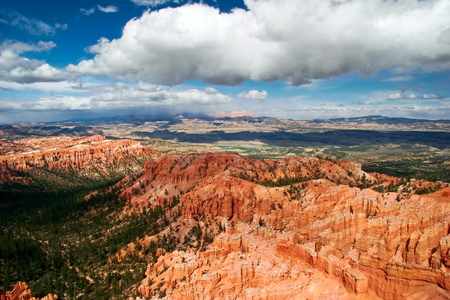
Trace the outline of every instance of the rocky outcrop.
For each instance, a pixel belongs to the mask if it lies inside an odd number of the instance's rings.
[[[423,195],[410,194],[400,186],[401,194],[394,192],[380,193],[364,186],[383,184],[386,179],[390,184],[412,185],[400,179],[364,173],[358,165],[342,161],[334,161],[305,158],[293,158],[274,161],[248,159],[235,154],[217,154],[183,155],[172,154],[148,160],[141,177],[136,180],[125,179],[121,184],[125,186],[121,195],[133,206],[142,209],[178,197],[182,220],[200,219],[204,233],[218,222],[225,232],[216,236],[213,243],[200,251],[189,250],[170,253],[161,256],[156,264],[148,268],[147,277],[139,288],[141,295],[147,297],[166,294],[175,299],[201,299],[226,298],[241,299],[344,298],[352,294],[360,298],[399,299],[406,296],[416,300],[425,290],[430,297],[450,298],[449,250],[450,188],[446,183],[435,193]]]
[[[306,181],[317,178],[323,178],[339,184],[358,185],[371,180],[371,175],[362,171],[359,165],[341,160],[332,161],[313,158],[299,157],[276,160],[267,160],[249,159],[233,153],[210,153],[206,154],[170,154],[148,160],[145,165],[142,176],[131,183],[127,177],[120,185],[125,187],[121,195],[125,199],[132,200],[133,204],[147,205],[157,200],[161,201],[168,198],[191,192],[189,196],[194,198],[197,192],[202,199],[205,187],[217,187],[216,191],[226,192],[232,189],[232,193],[253,190],[246,194],[239,197],[246,201],[252,201],[254,193],[275,193],[272,197],[278,198],[280,192],[284,193],[286,189],[274,188],[277,186],[284,186]],[[241,184],[250,188],[241,188]],[[224,194],[222,198],[230,198]]]
[[[242,224],[232,231],[218,235],[206,251],[192,252],[177,251],[160,257],[154,265],[149,267],[146,273],[147,277],[138,288],[140,295],[147,298],[156,297],[165,294],[171,299],[319,299],[340,299],[352,297],[352,293],[348,291],[334,278],[327,278],[323,273],[312,269],[308,263],[301,259],[283,255],[277,250],[277,237],[284,236],[261,228],[255,232],[250,226]],[[356,270],[348,272],[350,281],[358,275]],[[376,295],[366,290],[367,295],[377,299]]]
[[[0,290],[0,300],[56,300],[57,296],[50,294],[42,298],[38,298],[32,297],[32,292],[24,282],[18,282],[15,286],[12,291],[9,291],[3,294]]]
[[[133,156],[136,157],[142,156],[149,157],[159,154],[150,148],[141,145],[140,143],[133,140],[107,140],[105,137],[98,135],[88,137],[80,139],[63,136],[51,138],[42,138],[18,140],[13,143],[5,146],[3,152],[8,151],[6,154],[0,156],[0,179],[7,180],[17,172],[21,172],[29,170],[33,168],[46,167],[49,169],[69,169],[78,170],[83,167],[94,167],[98,164],[105,164],[118,163]]]

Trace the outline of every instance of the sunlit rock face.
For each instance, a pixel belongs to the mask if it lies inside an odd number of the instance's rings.
[[[3,149],[0,159],[0,179],[5,180],[10,180],[18,172],[29,171],[30,169],[44,167],[50,169],[79,171],[81,169],[106,169],[114,164],[118,164],[140,156],[147,157],[158,155],[153,149],[143,146],[139,142],[132,140],[109,140],[99,134],[84,138],[79,138],[63,136],[44,138],[34,138],[18,140],[11,144],[7,145],[7,149]]]
[[[2,294],[1,290],[0,293],[0,300],[56,300],[57,296],[50,294],[42,298],[38,298],[32,297],[32,293],[31,291],[26,284],[22,282],[18,282],[14,287],[12,291],[8,291]]]
[[[423,195],[410,193],[418,186],[434,184],[421,181],[404,181],[398,178],[363,172],[359,165],[339,160],[335,161],[301,157],[277,160],[258,160],[227,154],[195,154],[187,155],[171,154],[150,159],[137,179],[127,178],[118,184],[122,187],[121,195],[136,211],[161,204],[166,198],[179,197],[179,204],[174,208],[180,211],[179,221],[188,222],[194,219],[200,221],[203,232],[217,232],[213,242],[207,246],[161,254],[155,264],[148,266],[146,277],[138,288],[140,295],[147,298],[190,299],[331,299],[422,299],[427,296],[436,299],[448,299],[450,286],[449,261],[450,188],[446,183],[434,193]],[[395,192],[379,193],[369,187],[375,186],[395,186]]]

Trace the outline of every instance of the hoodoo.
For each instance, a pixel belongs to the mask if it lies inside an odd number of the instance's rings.
[[[121,195],[133,207],[140,210],[162,203],[166,199],[179,195],[180,220],[200,220],[204,233],[221,227],[223,231],[216,235],[213,242],[206,247],[163,254],[155,265],[149,265],[146,276],[139,289],[142,296],[148,297],[162,291],[175,299],[235,298],[240,299],[293,299],[341,297],[348,295],[369,298],[397,299],[403,297],[419,298],[425,292],[433,297],[449,298],[450,276],[447,271],[449,259],[450,188],[446,185],[435,193],[424,195],[411,194],[417,182],[362,172],[359,165],[339,160],[332,161],[301,157],[277,160],[250,159],[234,154],[197,154],[187,155],[171,154],[148,160],[140,178],[126,184]],[[396,185],[396,192],[380,193],[370,188],[385,184]]]

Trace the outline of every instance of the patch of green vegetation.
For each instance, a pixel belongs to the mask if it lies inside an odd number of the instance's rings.
[[[359,147],[348,148],[352,151],[348,151],[347,147],[331,147],[318,148],[314,155],[322,155],[325,157],[340,159],[356,162],[361,164],[364,171],[369,172],[375,172],[403,178],[412,178],[423,179],[431,181],[437,181],[450,182],[450,172],[449,155],[448,150],[439,150],[434,148],[423,146],[399,145],[370,145],[363,148]]]
[[[442,157],[435,157],[432,162],[425,162],[417,158],[412,157],[408,155],[406,155],[400,158],[381,161],[368,161],[363,164],[363,169],[367,172],[376,172],[398,177],[423,179],[431,181],[437,181],[450,182],[450,168],[445,164],[446,160]]]
[[[334,148],[327,148],[322,151],[323,154],[327,157],[338,159],[344,159],[349,155],[342,150],[342,149],[332,147]]]
[[[2,231],[0,235],[0,287],[4,290],[11,290],[17,281],[27,282],[35,297],[42,297],[50,293],[64,299],[125,299],[144,277],[148,264],[154,263],[158,247],[170,252],[181,247],[177,229],[166,230],[181,213],[181,209],[177,208],[180,200],[177,195],[164,200],[161,205],[146,209],[143,213],[124,216],[123,211],[127,202],[120,199],[113,185],[123,177],[116,176],[112,179],[106,176],[93,179],[80,172],[47,170],[42,169],[16,175],[32,179],[32,184],[27,185],[16,183],[4,184],[0,190],[0,227]],[[197,225],[195,235],[196,247],[204,246],[213,241],[214,232]],[[117,255],[131,243],[135,243],[135,252],[129,253],[121,259],[117,259]],[[135,240],[145,236],[159,236],[156,240],[147,245],[142,245]],[[130,176],[132,183],[140,176],[136,173]]]
[[[415,194],[421,195],[435,192],[441,188],[440,184],[435,187],[425,187],[417,189],[416,188]]]
[[[344,146],[340,148],[341,151],[346,152],[365,152],[372,149],[372,146],[370,145],[364,145],[362,146]]]
[[[222,149],[224,149],[228,151],[237,152],[242,152],[240,151],[247,152],[255,149],[246,147],[239,146],[218,146]]]
[[[305,181],[311,180],[311,178],[303,177],[292,177],[294,178],[284,177],[286,178],[281,178],[276,181],[259,181],[256,183],[269,187],[282,187],[299,183],[307,182]]]
[[[49,293],[57,294],[59,298],[78,299],[120,299],[127,289],[144,278],[144,273],[148,263],[153,261],[158,247],[172,252],[178,243],[173,236],[164,236],[144,250],[145,256],[130,255],[119,262],[114,258],[119,249],[145,235],[154,235],[167,226],[169,222],[165,217],[165,211],[175,206],[178,202],[177,196],[167,203],[165,207],[158,206],[142,214],[119,218],[126,201],[121,201],[115,191],[111,189],[85,197],[92,190],[96,190],[103,186],[95,186],[85,190],[70,190],[64,195],[59,192],[35,193],[33,197],[28,194],[19,195],[20,207],[12,200],[2,204],[4,209],[0,210],[0,222],[3,233],[0,237],[0,280],[5,291],[10,289],[16,281],[26,281],[36,297],[42,297]]]
[[[120,200],[115,189],[111,187],[131,171],[142,168],[143,162],[137,159],[126,165],[114,165],[102,170],[61,171],[42,168],[13,175],[26,179],[27,185],[16,182],[3,184],[0,188],[0,287],[4,290],[11,290],[16,281],[23,281],[28,284],[36,297],[42,297],[50,293],[56,294],[59,298],[76,299],[100,299],[123,298],[122,294],[134,284],[143,279],[147,265],[153,261],[156,253],[156,248],[172,249],[179,243],[170,236],[165,237],[147,249],[142,250],[147,254],[142,257],[133,254],[119,262],[113,258],[119,249],[141,237],[158,233],[170,223],[163,212],[174,207],[180,201],[177,196],[164,202],[166,206],[148,210],[143,214],[119,218],[127,202]]]

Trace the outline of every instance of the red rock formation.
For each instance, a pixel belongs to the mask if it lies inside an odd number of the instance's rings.
[[[313,158],[294,158],[275,161],[248,159],[235,154],[211,154],[185,155],[171,154],[147,161],[141,177],[134,181],[127,177],[121,184],[125,186],[121,195],[133,206],[142,209],[179,195],[182,220],[201,219],[205,231],[216,223],[222,224],[228,231],[219,235],[204,251],[167,253],[159,258],[158,263],[148,268],[147,277],[139,288],[140,294],[147,297],[163,291],[175,299],[233,298],[240,299],[344,298],[353,295],[358,298],[370,298],[397,299],[403,297],[419,297],[424,289],[432,297],[449,297],[450,277],[448,270],[450,259],[450,187],[444,185],[442,189],[432,194],[423,195],[399,194],[395,192],[379,193],[373,190],[350,187],[362,184],[383,184],[383,176],[364,173],[358,165],[342,161],[330,161]],[[386,176],[386,180],[400,184],[401,180]],[[314,178],[305,182],[294,183],[301,178]]]
[[[50,169],[57,168],[71,168],[77,170],[85,166],[90,163],[101,162],[105,163],[112,160],[116,163],[121,162],[121,158],[128,155],[137,156],[145,155],[149,157],[158,153],[147,147],[142,146],[140,143],[133,140],[106,140],[104,136],[94,135],[86,138],[78,139],[63,136],[59,137],[50,138],[28,139],[18,140],[5,148],[10,152],[4,155],[0,156],[0,179],[7,180],[11,178],[11,174],[17,171],[25,171],[33,168],[46,166]]]
[[[146,273],[147,279],[143,280],[138,290],[143,297],[158,296],[162,290],[172,299],[309,299],[352,299],[352,293],[347,291],[338,281],[332,278],[328,278],[321,272],[316,271],[310,267],[306,261],[281,254],[277,249],[276,239],[277,233],[274,238],[272,232],[261,229],[255,232],[248,226],[242,225],[232,233],[224,233],[219,235],[206,251],[196,253],[177,251],[163,256],[158,259],[157,263],[149,267]],[[376,295],[366,292],[367,298],[377,299]],[[355,275],[349,271],[351,281]]]
[[[276,193],[273,197],[279,197],[278,193],[286,191],[280,188],[268,189],[258,183],[266,185],[279,185],[281,181],[293,183],[313,178],[324,178],[339,183],[353,185],[361,184],[364,177],[371,181],[371,176],[361,170],[359,165],[341,160],[334,161],[321,160],[314,158],[299,157],[276,160],[262,160],[245,158],[237,154],[229,153],[223,154],[215,153],[207,154],[170,154],[148,160],[143,170],[143,176],[130,184],[126,184],[129,179],[125,179],[121,184],[126,186],[121,196],[127,199],[133,199],[131,202],[145,206],[155,201],[186,193],[195,188],[201,195],[204,191],[199,190],[206,186],[217,186],[220,191],[225,192],[231,189],[239,193],[244,190],[240,185],[248,185],[254,187],[256,192],[260,190],[264,193],[270,190],[269,194]],[[243,196],[246,201],[251,201],[251,193]],[[271,207],[268,203],[264,203],[265,211]],[[227,183],[228,179],[233,181]],[[195,192],[189,195],[194,196]]]
[[[18,282],[15,286],[12,291],[7,292],[3,295],[0,289],[0,300],[52,300],[56,300],[57,296],[50,294],[42,298],[38,298],[32,297],[32,294],[26,283],[22,282]]]

